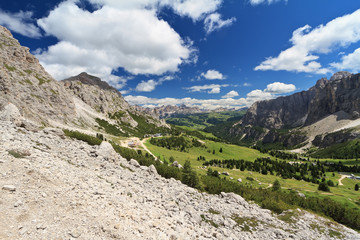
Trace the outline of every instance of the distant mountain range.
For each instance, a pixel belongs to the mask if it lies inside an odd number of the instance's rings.
[[[149,109],[148,107],[147,112],[156,114],[157,115],[161,118],[167,118],[176,117],[182,115],[188,115],[202,113],[220,112],[231,111],[241,111],[248,108],[244,108],[237,110],[233,108],[230,109],[226,108],[218,108],[214,110],[211,110],[201,109],[198,107],[191,107],[187,106],[184,104],[181,105],[169,105],[158,107],[153,108]]]

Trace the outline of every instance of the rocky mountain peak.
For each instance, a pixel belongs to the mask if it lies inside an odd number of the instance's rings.
[[[67,79],[63,80],[65,83],[66,85],[66,82],[76,81],[78,81],[82,83],[83,84],[95,86],[101,87],[99,88],[105,90],[110,90],[116,92],[120,97],[121,95],[121,93],[116,89],[108,84],[107,82],[103,81],[99,78],[95,76],[89,74],[85,72],[83,72],[79,74],[79,75],[71,77]]]
[[[330,81],[334,81],[339,80],[352,76],[353,74],[349,72],[343,71],[342,71],[335,73],[330,79]]]

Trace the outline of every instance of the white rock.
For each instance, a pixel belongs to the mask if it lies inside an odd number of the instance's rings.
[[[16,191],[16,187],[13,185],[5,185],[1,188],[4,190],[11,191],[12,192]]]
[[[140,165],[135,159],[131,159],[129,163],[134,166],[136,167],[140,167]]]
[[[158,175],[157,171],[154,165],[150,165],[148,169],[148,172],[152,175]]]

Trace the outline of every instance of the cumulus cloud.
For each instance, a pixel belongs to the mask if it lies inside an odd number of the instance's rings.
[[[220,93],[221,89],[221,87],[227,87],[230,85],[226,84],[221,85],[217,84],[209,84],[211,85],[194,86],[186,88],[185,89],[189,90],[191,92],[202,92],[206,91],[210,94],[213,94]]]
[[[253,102],[258,101],[276,98],[277,97],[281,94],[288,93],[295,91],[296,89],[295,85],[291,84],[286,84],[278,82],[273,82],[275,83],[268,84],[266,88],[267,89],[261,90],[257,89],[252,91],[247,94],[247,99],[251,99]]]
[[[295,85],[291,84],[286,84],[278,82],[273,82],[275,83],[268,84],[266,89],[263,91],[274,94],[279,94],[292,92],[296,90],[296,89]]]
[[[97,1],[97,4],[110,4],[103,5],[94,12],[89,12],[79,7],[73,1],[69,0],[60,4],[45,17],[37,21],[38,25],[48,34],[60,39],[58,43],[38,52],[37,56],[46,69],[57,79],[62,79],[85,71],[105,79],[112,77],[112,71],[122,68],[132,74],[148,74],[161,75],[167,72],[176,72],[181,64],[191,61],[194,51],[190,42],[181,38],[168,23],[158,18],[154,9],[142,8],[136,8],[135,3],[146,5],[146,1],[136,1],[125,8],[118,8],[115,1]]]
[[[85,0],[94,6],[95,11],[90,12],[80,7],[80,2],[76,0],[66,0],[50,11],[48,16],[38,20],[37,24],[45,31],[46,35],[54,36],[60,41],[51,47],[37,51],[37,56],[46,69],[57,79],[62,79],[77,74],[82,70],[105,79],[113,77],[112,73],[121,67],[132,74],[147,74],[160,75],[170,72],[177,72],[182,64],[193,63],[197,61],[197,51],[193,46],[193,42],[187,38],[183,39],[167,22],[157,16],[163,7],[173,9],[174,13],[184,17],[189,17],[195,22],[205,19],[208,15],[217,12],[223,0],[139,0],[125,1],[103,0]],[[220,20],[212,26],[222,27],[228,24],[226,20]]]
[[[24,12],[22,11],[17,12],[19,13],[14,13],[4,12],[4,11],[0,9],[0,25],[2,25],[8,28],[12,31],[22,35],[25,36],[33,38],[39,38],[42,36],[39,28],[34,24],[34,20],[32,18],[33,13],[29,11]]]
[[[157,82],[153,80],[149,80],[147,81],[142,81],[137,85],[135,90],[139,92],[150,92],[154,90],[155,90],[156,85],[158,85],[158,82]]]
[[[248,107],[255,102],[258,101],[276,98],[281,94],[291,92],[292,87],[286,86],[291,84],[285,84],[276,82],[271,84],[268,84],[266,89],[262,90],[257,89],[250,92],[246,95],[246,98],[240,98],[236,99],[234,98],[240,95],[235,91],[230,91],[224,96],[220,99],[207,99],[185,98],[151,98],[143,96],[137,96],[129,95],[125,97],[126,101],[127,101],[131,104],[141,105],[147,107],[154,107],[166,105],[177,105],[184,104],[188,106],[197,106],[203,109],[207,109],[212,110],[220,107],[227,108],[237,108]],[[187,89],[194,91],[200,91],[211,90],[215,88],[227,87],[230,85],[219,85],[211,84],[213,85],[198,86],[194,86]]]
[[[248,87],[252,85],[249,83],[244,83],[243,85],[244,87]]]
[[[223,96],[221,97],[223,98],[233,98],[239,96],[238,92],[233,90],[229,92],[225,95]]]
[[[225,76],[223,74],[216,70],[209,70],[205,73],[201,73],[201,76],[208,80],[224,80],[225,78]]]
[[[202,19],[205,15],[216,11],[220,6],[222,2],[222,0],[164,0],[159,2],[162,4],[167,5],[168,5],[172,7],[176,13],[177,13],[181,16],[187,16],[191,18],[195,21]]]
[[[329,22],[325,25],[321,25],[313,29],[309,25],[299,28],[293,32],[293,36],[290,40],[293,46],[283,51],[276,57],[270,57],[268,58],[255,68],[255,70],[274,70],[276,71],[281,70],[310,73],[323,74],[331,71],[328,68],[324,67],[318,62],[320,54],[327,54],[339,48],[348,46],[353,43],[360,41],[360,9],[353,13],[335,19]]]
[[[331,63],[331,66],[339,70],[348,70],[354,73],[356,73],[360,71],[360,48],[359,48],[354,51],[354,52],[347,55],[343,55],[341,59],[341,62],[335,63]]]
[[[135,91],[142,92],[150,92],[154,90],[155,90],[156,86],[161,85],[163,82],[172,80],[175,78],[172,76],[165,76],[163,77],[162,77],[157,81],[154,80],[142,81],[136,86]]]
[[[163,99],[155,98],[151,98],[143,96],[135,96],[129,95],[124,98],[131,104],[141,105],[145,107],[154,107],[166,105],[179,105],[184,104],[188,106],[196,106],[202,109],[207,109],[211,110],[222,107],[227,108],[240,108],[246,106],[250,106],[251,104],[246,98],[234,99],[230,98],[226,99],[206,99],[184,98],[161,98]]]
[[[212,32],[231,25],[236,21],[236,18],[234,17],[224,20],[221,19],[221,15],[218,13],[212,13],[205,18],[204,23],[204,28],[207,34],[209,34]]]
[[[266,3],[264,4],[269,4],[269,5],[273,3],[275,3],[283,0],[251,0],[250,0],[250,4],[255,6],[256,5],[262,4]],[[287,0],[285,0],[283,1],[287,2]]]

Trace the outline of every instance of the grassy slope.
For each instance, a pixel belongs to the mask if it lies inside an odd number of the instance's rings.
[[[326,197],[330,197],[330,198],[356,208],[360,208],[356,203],[360,201],[360,192],[355,192],[354,189],[355,184],[360,182],[355,180],[345,179],[342,182],[345,186],[331,187],[331,193],[325,193],[317,190],[318,185],[312,183],[290,179],[284,179],[270,174],[266,175],[254,172],[246,171],[241,171],[237,169],[227,169],[216,167],[211,168],[220,172],[228,171],[235,182],[240,177],[244,184],[248,184],[254,187],[267,187],[277,179],[279,180],[283,189],[289,189],[296,190],[303,193],[307,196]],[[190,160],[193,168],[197,171],[198,174],[206,174],[206,170],[201,168],[203,161],[197,161],[197,156],[205,156],[206,160],[217,159],[244,159],[249,161],[253,161],[259,157],[267,157],[267,154],[263,154],[256,150],[240,146],[214,142],[210,141],[205,141],[208,148],[192,148],[187,152],[181,152],[167,149],[152,145],[148,142],[145,143],[148,149],[160,158],[169,160],[170,156],[174,157],[176,161],[183,165],[186,160]],[[327,178],[332,180],[336,185],[340,176],[337,172],[334,178],[332,173],[327,173]],[[251,177],[256,180],[252,181],[246,180],[247,177]],[[223,148],[223,153],[219,152],[220,147]],[[215,149],[216,153],[212,154],[213,149]],[[207,149],[211,151],[211,153],[207,153]],[[258,185],[260,181],[262,184]],[[223,174],[222,177],[226,177]]]

